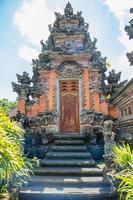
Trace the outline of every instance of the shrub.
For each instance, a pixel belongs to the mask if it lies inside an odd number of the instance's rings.
[[[1,106],[0,109],[0,193],[9,192],[12,188],[16,187],[21,186],[24,181],[25,183],[30,174],[32,166],[31,165],[28,161],[26,157],[24,157],[23,152],[23,138],[24,132],[16,122],[11,122],[9,118],[6,116],[5,112]]]
[[[121,169],[117,171],[119,171],[116,175],[116,180],[117,178],[120,182],[119,186],[118,187],[118,192],[120,192],[120,198],[122,198],[124,194],[126,200],[133,200],[133,152],[131,148],[128,144],[124,145],[124,144],[121,146],[114,146],[113,150],[115,155],[114,160],[114,162],[119,166],[117,167]]]

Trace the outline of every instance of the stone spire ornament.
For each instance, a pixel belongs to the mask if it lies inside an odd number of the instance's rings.
[[[64,8],[64,12],[66,16],[67,17],[74,15],[73,14],[73,9],[69,1],[66,5],[65,10]]]

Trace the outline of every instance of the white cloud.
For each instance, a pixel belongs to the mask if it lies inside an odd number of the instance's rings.
[[[110,13],[111,11],[114,15],[115,16],[119,19],[123,18],[124,16],[125,18],[125,14],[127,17],[127,13],[128,15],[130,9],[133,5],[133,1],[131,0],[101,0],[103,3],[109,7]]]
[[[117,71],[122,71],[121,79],[123,80],[128,79],[128,80],[132,78],[133,76],[133,68],[130,66],[127,58],[126,55],[120,55],[117,61],[118,66],[117,64],[116,71],[119,72]]]
[[[37,46],[40,46],[40,40],[44,38],[46,41],[49,34],[48,28],[48,24],[52,23],[54,19],[54,14],[50,11],[48,7],[46,7],[46,0],[23,0],[22,6],[20,8],[15,14],[14,23],[18,28],[22,36],[25,36],[28,41]]]
[[[27,46],[24,46],[20,48],[18,53],[20,57],[24,59],[29,63],[31,63],[31,62],[33,58],[37,58],[39,52],[35,49],[31,48]]]
[[[130,11],[130,9],[133,5],[133,0],[100,0],[106,5],[107,5],[111,13],[116,17],[119,22],[119,26],[120,34],[118,37],[118,41],[121,43],[124,48],[124,54],[120,55],[117,61],[117,65],[119,65],[116,68],[117,72],[119,67],[119,72],[121,69],[122,73],[122,79],[128,79],[132,77],[133,75],[133,71],[132,67],[129,66],[129,64],[128,60],[126,56],[126,53],[132,51],[133,49],[133,40],[129,40],[128,36],[124,29],[124,28],[128,23],[132,16],[131,15],[129,11]]]
[[[54,14],[46,5],[46,0],[24,0],[22,1],[22,5],[16,12],[14,18],[14,24],[18,29],[23,39],[24,36],[26,46],[24,46],[20,47],[19,52],[18,51],[19,56],[29,62],[31,62],[31,59],[36,57],[37,55],[37,50],[40,46],[41,48],[40,41],[40,40],[44,39],[44,41],[46,41],[49,35],[48,24],[52,24],[53,23],[55,19]],[[59,7],[55,8],[55,10],[60,12],[63,10]],[[35,45],[36,49],[31,47],[29,44]]]

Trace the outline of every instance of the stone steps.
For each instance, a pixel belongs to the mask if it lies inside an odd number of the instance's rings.
[[[91,155],[87,149],[87,147],[84,143],[84,136],[80,135],[72,134],[68,135],[54,135],[55,140],[54,143],[49,150],[44,159],[41,160],[41,167],[33,170],[35,175],[36,176],[32,176],[30,181],[28,185],[22,188],[19,199],[22,200],[116,200],[115,195],[111,190],[109,183],[103,178],[103,170],[97,167],[95,162],[92,158]]]
[[[84,185],[70,187],[58,186],[57,185],[53,186],[45,187],[43,185],[41,186],[30,186],[22,189],[19,198],[22,200],[60,200],[83,200],[113,200],[113,196],[115,196],[115,194],[113,195],[110,189],[110,187],[106,186],[96,186],[88,187]]]
[[[75,152],[86,152],[87,150],[87,146],[83,145],[82,146],[80,145],[73,146],[71,145],[68,146],[64,145],[60,146],[62,145],[57,146],[55,145],[51,147],[50,151],[54,151],[55,153],[55,151],[68,152],[70,151]]]
[[[82,159],[86,158],[87,159],[91,158],[91,154],[88,152],[51,152],[51,151],[47,153],[47,159],[79,159],[77,158]]]
[[[41,185],[43,184],[45,186],[50,184],[51,185],[57,184],[59,185],[63,185],[64,183],[64,186],[68,184],[72,186],[73,186],[73,184],[77,186],[79,186],[83,184],[87,184],[89,186],[90,184],[90,186],[94,185],[96,186],[100,184],[100,185],[104,185],[107,184],[107,181],[104,180],[102,176],[94,176],[96,177],[90,176],[70,176],[72,177],[68,176],[56,176],[52,175],[54,176],[43,176],[45,177],[39,176],[32,176],[29,185]]]
[[[82,144],[83,145],[84,144],[84,140],[80,139],[81,140],[65,140],[61,139],[63,140],[55,140],[54,144],[55,142],[55,145],[81,145]]]
[[[67,160],[61,159],[52,160],[45,158],[46,159],[42,159],[41,164],[41,166],[67,166],[74,167],[78,166],[87,167],[94,167],[95,165],[95,161],[92,159],[71,159]]]
[[[72,168],[74,167],[41,167],[43,168],[34,169],[34,174],[37,175],[41,176],[52,175],[52,176],[55,175],[60,175],[58,176],[62,175],[71,176],[73,175],[76,176],[80,175],[81,177],[85,175],[88,176],[102,176],[103,172],[103,170],[99,168],[93,168],[77,167]]]

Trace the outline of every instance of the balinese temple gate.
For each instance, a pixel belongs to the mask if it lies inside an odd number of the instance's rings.
[[[41,40],[42,50],[37,59],[32,59],[33,71],[33,75],[31,79],[26,71],[21,75],[17,75],[18,80],[18,84],[12,83],[14,91],[18,93],[18,105],[17,109],[18,111],[17,116],[24,120],[24,125],[33,136],[34,140],[39,137],[45,140],[45,136],[49,134],[54,134],[58,133],[63,134],[73,133],[88,134],[90,138],[94,139],[95,134],[95,141],[102,137],[102,126],[104,119],[110,117],[117,118],[117,111],[115,107],[109,104],[109,99],[108,99],[110,92],[117,88],[120,74],[115,74],[114,69],[110,73],[108,77],[104,74],[107,70],[106,65],[106,57],[102,58],[100,51],[98,51],[96,46],[97,38],[91,39],[88,31],[89,25],[85,22],[81,12],[73,13],[73,8],[69,2],[64,9],[64,14],[55,13],[56,18],[54,24],[49,26],[50,35],[45,43]],[[108,85],[105,85],[105,80],[108,80]]]

